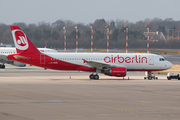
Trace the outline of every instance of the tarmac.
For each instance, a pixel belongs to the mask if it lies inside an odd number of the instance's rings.
[[[180,120],[180,88],[179,90],[180,81],[176,80],[167,80],[166,75],[157,74],[158,80],[144,80],[144,73],[140,72],[129,72],[125,78],[111,77],[99,74],[101,80],[89,80],[89,73],[81,72],[45,70],[41,68],[37,68],[33,66],[29,66],[22,68],[7,65],[6,69],[0,69],[0,120],[71,120],[69,119],[78,120],[115,120],[119,119],[124,120],[176,120]]]

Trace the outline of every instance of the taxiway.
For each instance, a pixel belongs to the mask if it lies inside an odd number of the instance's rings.
[[[166,75],[156,75],[160,78],[157,80],[143,80],[144,73],[138,72],[135,73],[131,72],[124,78],[111,77],[100,74],[100,80],[89,80],[89,73],[81,72],[65,72],[61,71],[45,70],[31,66],[26,68],[8,67],[4,70],[0,70],[0,119],[3,120],[67,120],[71,119],[76,120],[107,120],[111,119],[116,120],[116,119],[131,120],[129,119],[138,120],[150,120],[154,119],[159,120],[167,120],[171,119],[176,120],[180,120],[180,103],[179,105],[180,97],[180,81],[174,80],[169,81],[166,79]]]

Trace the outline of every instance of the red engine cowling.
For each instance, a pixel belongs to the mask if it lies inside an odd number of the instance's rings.
[[[127,72],[126,67],[114,67],[107,70],[104,70],[104,74],[106,75],[120,77],[125,77],[126,75],[126,70]]]

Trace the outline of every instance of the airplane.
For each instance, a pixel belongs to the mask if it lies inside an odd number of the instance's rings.
[[[11,30],[14,42],[14,43],[16,47],[17,54],[11,54],[7,56],[7,58],[16,61],[27,64],[29,64],[47,69],[61,70],[74,71],[82,71],[91,72],[93,73],[89,75],[90,80],[91,79],[99,80],[99,73],[102,73],[109,76],[121,77],[125,77],[127,73],[127,71],[148,71],[147,77],[149,80],[153,78],[152,77],[151,75],[152,71],[159,71],[168,69],[172,67],[172,64],[161,56],[156,54],[144,53],[41,53],[33,44],[22,30],[17,26],[11,26]]]
[[[0,47],[0,63],[3,63],[1,64],[0,64],[0,68],[3,68],[1,69],[5,68],[5,64],[4,66],[5,63],[20,67],[25,67],[26,65],[26,64],[15,61],[9,59],[8,60],[6,56],[10,54],[16,54],[17,52],[16,53],[16,48],[12,47]],[[53,52],[57,53],[57,51],[52,49],[46,48],[36,48],[41,52]]]

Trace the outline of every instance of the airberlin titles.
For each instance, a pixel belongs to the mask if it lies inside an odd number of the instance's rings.
[[[147,63],[147,57],[141,57],[141,55],[136,55],[133,57],[128,57],[130,56],[125,57],[117,55],[118,56],[115,56],[111,55],[111,57],[107,56],[104,58],[104,61],[107,63]]]

